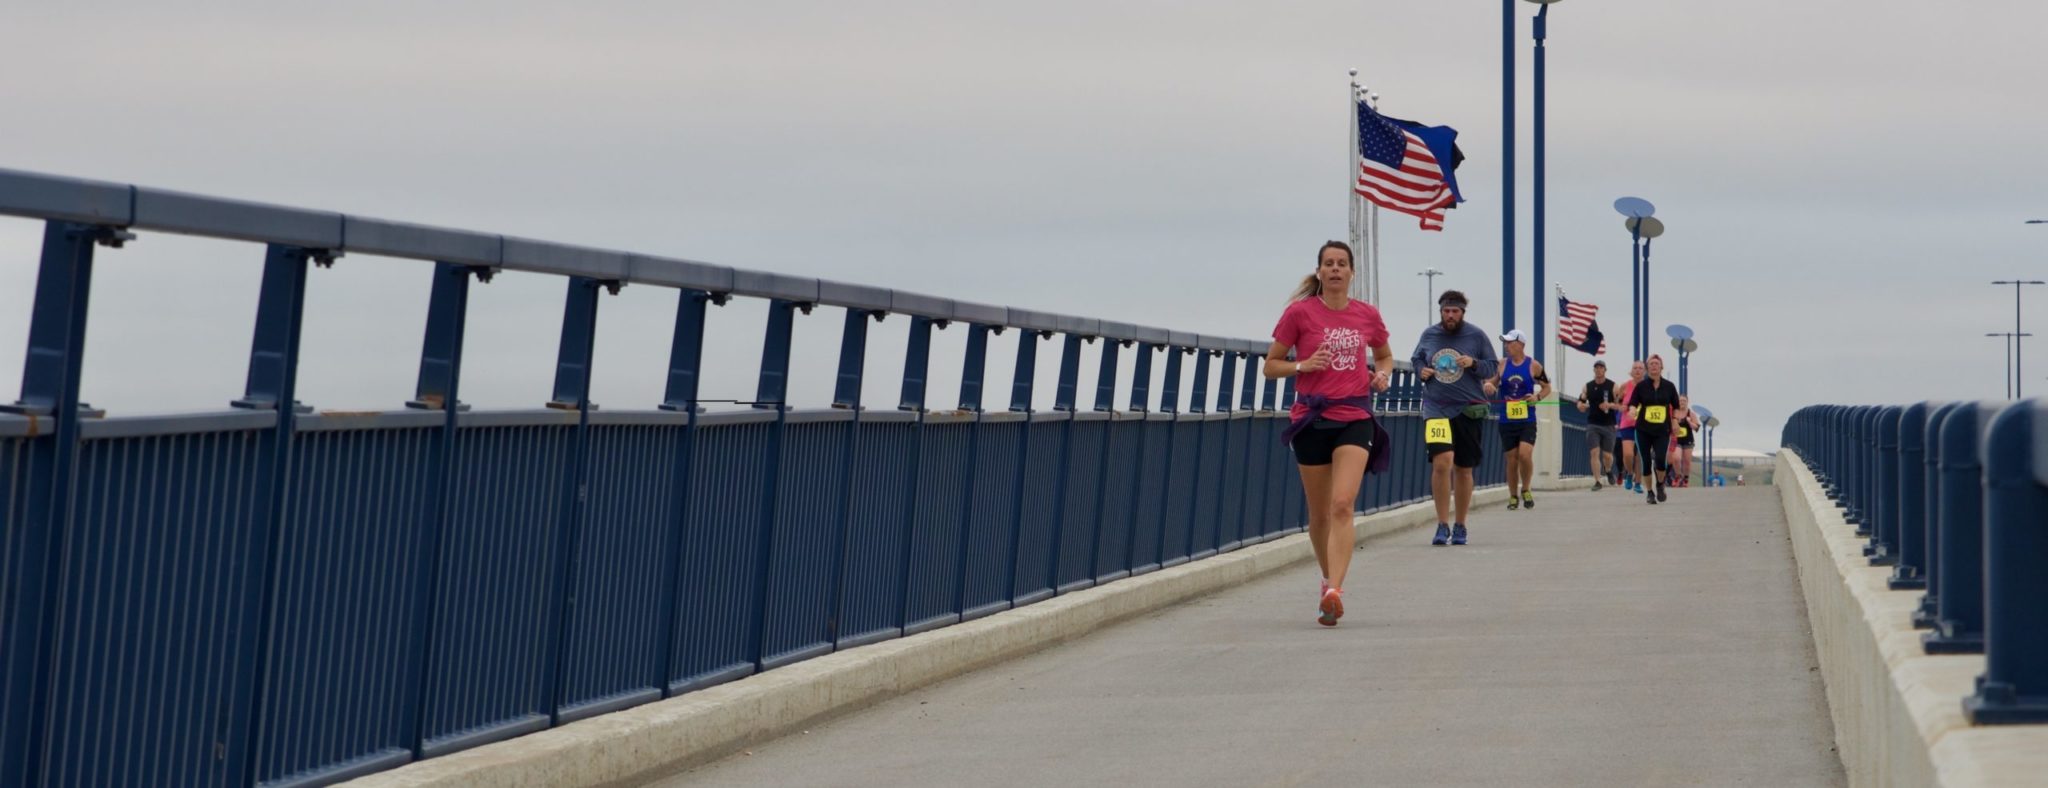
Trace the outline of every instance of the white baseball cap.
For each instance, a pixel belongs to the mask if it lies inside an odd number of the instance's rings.
[[[1520,329],[1512,329],[1504,333],[1500,337],[1503,342],[1526,342],[1526,336]]]

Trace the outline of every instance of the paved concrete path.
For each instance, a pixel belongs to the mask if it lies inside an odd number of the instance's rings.
[[[1426,531],[1406,531],[1366,545],[1355,561],[1342,626],[1328,630],[1313,623],[1316,579],[1312,564],[901,697],[674,777],[660,785],[1533,785],[1584,786],[1723,785],[1802,786],[1844,784],[1777,496],[1771,487],[1673,490],[1670,502],[1653,508],[1621,490],[1544,494],[1535,510],[1510,512],[1495,506],[1476,514],[1469,547],[1430,547]]]

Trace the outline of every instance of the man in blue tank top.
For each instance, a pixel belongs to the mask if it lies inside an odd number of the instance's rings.
[[[1502,400],[1494,410],[1499,420],[1499,432],[1506,465],[1506,481],[1509,494],[1507,509],[1533,508],[1534,503],[1530,488],[1533,475],[1533,452],[1537,437],[1536,403],[1549,399],[1552,390],[1542,364],[1526,356],[1526,337],[1518,328],[1501,335],[1504,355],[1494,383]]]

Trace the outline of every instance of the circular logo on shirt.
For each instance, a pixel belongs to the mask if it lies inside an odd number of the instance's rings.
[[[1460,354],[1454,348],[1443,348],[1436,352],[1432,358],[1431,363],[1436,380],[1446,384],[1458,382],[1462,378],[1465,371],[1457,362]]]
[[[1527,398],[1532,392],[1532,385],[1529,379],[1518,374],[1505,376],[1502,381],[1501,392],[1505,399],[1513,400]]]

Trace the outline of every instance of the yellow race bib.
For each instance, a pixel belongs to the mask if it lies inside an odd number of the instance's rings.
[[[1452,443],[1451,425],[1449,419],[1445,418],[1428,419],[1425,424],[1425,439],[1427,444],[1442,444],[1447,445]]]
[[[1674,429],[1676,429],[1675,436],[1681,439],[1688,437],[1689,433],[1687,428],[1681,424]]]
[[[1667,419],[1667,406],[1644,406],[1642,418],[1646,423],[1660,425],[1666,423]]]
[[[1510,420],[1514,420],[1518,421],[1527,419],[1529,415],[1529,407],[1527,402],[1518,400],[1506,403],[1506,418]]]

